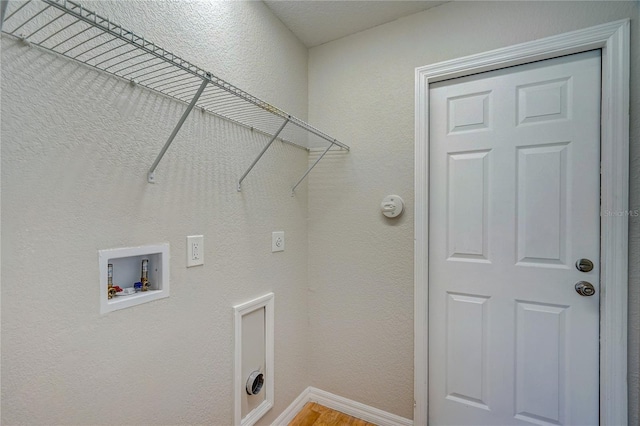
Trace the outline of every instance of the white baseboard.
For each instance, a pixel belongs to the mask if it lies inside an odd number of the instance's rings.
[[[285,426],[289,424],[302,409],[306,403],[310,401],[309,397],[309,393],[311,388],[306,388],[280,415],[275,419],[271,426]]]
[[[286,426],[302,409],[307,402],[314,402],[340,412],[366,421],[381,426],[413,426],[413,421],[349,399],[318,389],[313,387],[309,387],[302,392],[293,402],[272,424],[272,426]]]

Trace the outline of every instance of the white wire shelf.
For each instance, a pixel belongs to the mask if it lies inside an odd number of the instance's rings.
[[[120,26],[77,3],[69,0],[48,0],[2,1],[2,33],[129,81],[190,105],[149,170],[149,181],[153,183],[155,169],[192,108],[197,108],[234,123],[272,137],[270,142],[239,181],[238,190],[242,181],[275,139],[308,149],[328,144],[326,151],[334,147],[349,150],[348,146],[305,122],[217,77],[201,68]],[[306,177],[312,166],[294,188]]]

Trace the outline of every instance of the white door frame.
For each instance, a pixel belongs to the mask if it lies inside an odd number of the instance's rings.
[[[414,422],[415,426],[428,425],[428,315],[429,131],[429,84],[449,79],[596,49],[602,49],[601,161],[601,229],[600,354],[600,425],[627,425],[627,319],[628,257],[628,224],[629,182],[629,107],[630,20],[623,20],[487,52],[422,67],[416,69],[415,142],[415,240],[414,263]]]

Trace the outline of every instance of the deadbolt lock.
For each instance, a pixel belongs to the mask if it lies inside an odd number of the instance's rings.
[[[593,296],[595,293],[595,288],[591,283],[584,281],[579,281],[575,286],[575,291],[582,296]]]
[[[576,267],[579,271],[584,272],[588,272],[592,271],[594,266],[592,261],[588,259],[584,258],[580,259],[576,262]]]

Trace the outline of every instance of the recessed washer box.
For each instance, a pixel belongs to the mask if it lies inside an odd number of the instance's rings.
[[[169,297],[169,243],[134,247],[99,250],[99,259],[100,311],[102,315],[109,312],[134,306],[163,298]],[[128,288],[134,289],[136,283],[141,282],[143,260],[147,260],[146,266],[148,275],[149,291],[138,291],[131,294],[125,294]],[[112,264],[112,286],[118,286],[125,291],[117,293],[109,300],[108,293],[109,264]]]

